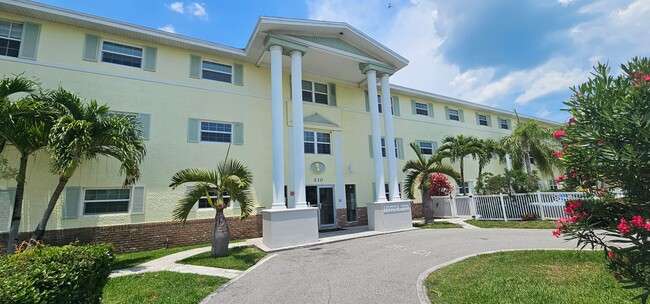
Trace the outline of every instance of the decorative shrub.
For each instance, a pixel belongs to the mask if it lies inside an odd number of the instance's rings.
[[[0,303],[100,303],[103,288],[106,284],[111,271],[110,264],[114,258],[112,244],[100,244],[87,246],[77,246],[69,245],[60,247],[38,246],[10,255],[0,257]]]
[[[639,297],[645,304],[650,294],[650,175],[650,92],[650,60],[635,58],[621,66],[623,74],[616,76],[609,75],[611,69],[606,65],[599,64],[589,81],[573,88],[574,95],[566,103],[572,116],[564,130],[556,131],[555,136],[563,145],[563,152],[556,154],[568,169],[558,180],[587,192],[593,198],[568,202],[565,211],[569,218],[560,221],[554,235],[578,239],[579,246],[603,247],[609,268],[617,279],[628,288],[638,288],[643,292]],[[610,191],[621,188],[625,194],[624,198],[616,199]]]
[[[541,217],[537,214],[533,213],[529,213],[527,214],[523,214],[521,217],[523,221],[533,221],[541,219],[539,218]]]
[[[434,173],[429,176],[429,182],[430,186],[429,191],[429,196],[447,196],[454,191],[454,188],[449,181],[445,175],[440,173]]]
[[[479,179],[476,189],[477,193],[483,195],[505,193],[510,193],[510,182],[515,193],[527,193],[534,192],[539,190],[539,178],[536,171],[534,169],[531,176],[530,176],[521,170],[508,170],[506,169],[503,175],[500,174],[494,175],[490,173],[483,173]]]

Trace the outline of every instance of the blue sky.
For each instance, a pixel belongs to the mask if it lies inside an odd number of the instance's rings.
[[[312,0],[270,1],[232,0],[195,2],[190,1],[126,0],[113,0],[109,2],[81,0],[38,0],[43,3],[149,27],[161,29],[235,47],[244,47],[260,15],[338,21],[347,22],[407,58],[411,63],[392,77],[392,83],[505,109],[560,122],[569,117],[560,110],[571,93],[569,87],[586,81],[595,62],[609,62],[616,73],[618,64],[634,56],[650,56],[650,0],[392,0]]]

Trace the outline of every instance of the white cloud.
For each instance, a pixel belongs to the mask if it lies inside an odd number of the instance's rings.
[[[176,33],[174,26],[170,24],[168,24],[164,26],[157,29],[167,32],[172,33]]]
[[[208,14],[204,3],[193,2],[185,4],[184,2],[174,2],[165,6],[176,13],[183,14],[187,13],[194,16],[198,17],[201,19],[208,19]]]
[[[184,3],[182,2],[175,2],[168,5],[164,5],[167,7],[171,10],[178,13],[183,14],[184,14],[185,10],[184,9]]]
[[[536,114],[536,116],[543,118],[545,118],[552,114],[546,107],[545,105],[542,105],[539,109]]]
[[[202,4],[194,2],[192,3],[187,5],[186,8],[189,13],[195,16],[202,18],[207,18],[208,16],[207,12],[205,8],[205,4]]]
[[[560,4],[565,6],[569,4],[575,0],[557,0]]]

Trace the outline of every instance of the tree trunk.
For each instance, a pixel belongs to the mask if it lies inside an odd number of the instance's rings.
[[[18,240],[18,236],[20,224],[22,213],[22,203],[24,194],[26,174],[26,169],[29,155],[21,153],[20,161],[19,170],[18,174],[16,178],[17,183],[15,196],[12,216],[11,221],[11,225],[7,241],[7,254],[14,254],[16,245]]]
[[[229,231],[226,219],[223,212],[223,209],[217,209],[215,217],[213,232],[212,237],[212,244],[211,253],[212,257],[221,257],[226,256],[230,253],[228,252],[229,236]]]
[[[482,174],[483,168],[483,166],[479,165],[478,170],[478,175],[477,180],[480,180]]]
[[[428,194],[428,189],[422,189],[421,191],[423,207],[424,218],[425,220],[425,224],[430,224],[434,222],[434,210],[433,201],[429,195]]]
[[[69,179],[67,176],[61,175],[59,178],[59,182],[48,203],[47,207],[30,240],[30,246],[35,245],[36,241],[40,241],[44,236],[47,224],[55,206]]]
[[[465,190],[464,183],[464,163],[463,158],[461,158],[460,163],[460,167],[461,183],[460,187],[461,193],[462,195],[466,195]]]
[[[530,148],[527,146],[525,146],[524,151],[524,158],[527,173],[528,177],[532,175],[532,171],[530,159]]]

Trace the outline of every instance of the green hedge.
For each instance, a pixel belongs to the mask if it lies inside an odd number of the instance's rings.
[[[0,257],[0,303],[100,303],[102,291],[108,280],[111,270],[110,265],[114,258],[112,244],[101,244],[85,246],[39,247],[26,250],[12,255]]]

